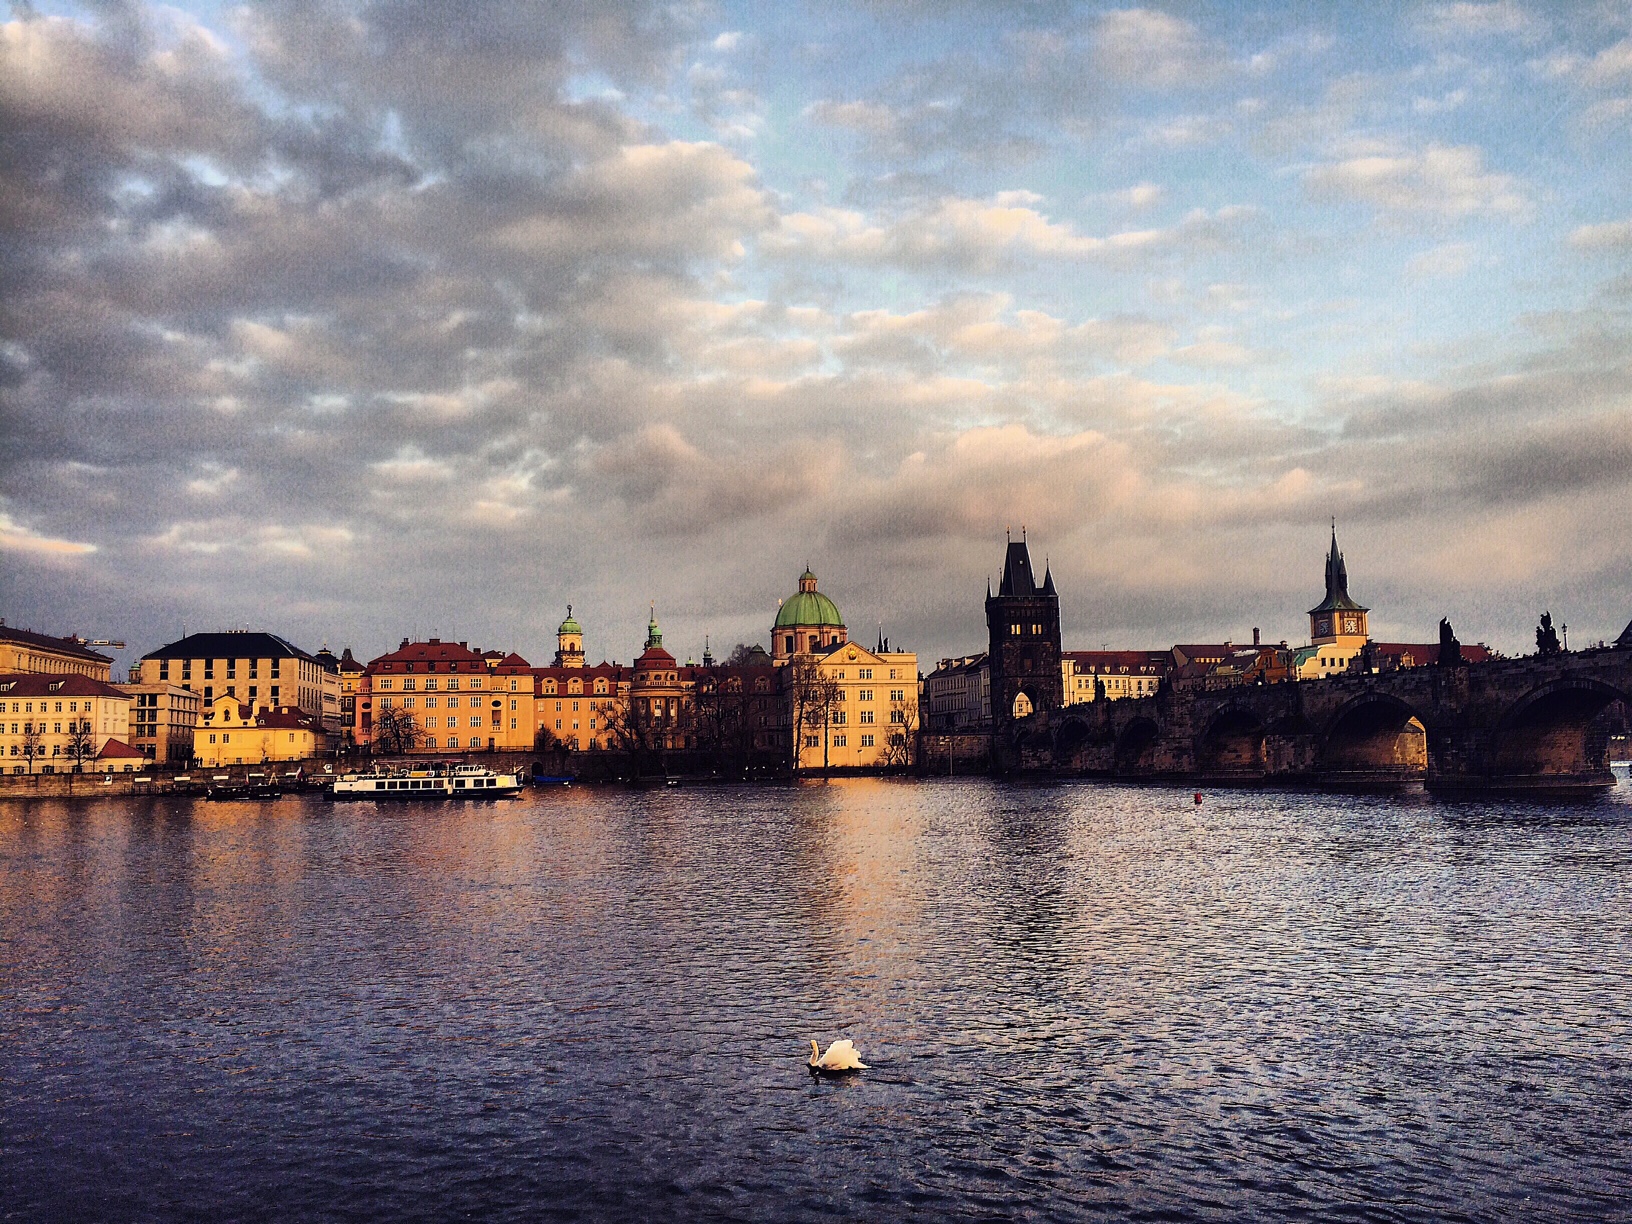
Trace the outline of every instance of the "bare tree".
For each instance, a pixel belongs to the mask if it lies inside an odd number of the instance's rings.
[[[43,742],[43,723],[24,722],[20,745],[22,754],[27,762],[28,772],[32,774],[33,761],[44,755]]]
[[[753,658],[755,649],[752,645],[744,643],[738,643],[724,661],[724,666],[731,667],[737,667],[749,665]]]
[[[82,762],[94,756],[95,752],[95,739],[90,719],[70,721],[67,743],[67,754],[74,759],[74,772],[81,772]]]
[[[397,755],[412,751],[422,740],[421,730],[411,711],[401,707],[382,703],[375,715],[373,734],[373,743],[377,751]]]
[[[661,762],[665,738],[665,729],[659,716],[651,710],[650,700],[631,694],[615,706],[605,720],[609,744],[613,750],[628,755],[634,773],[637,777],[647,772],[647,764],[654,756]]]
[[[823,670],[818,658],[812,654],[796,654],[788,665],[788,680],[792,711],[793,767],[796,772],[799,768],[807,729],[819,731],[823,757],[824,775],[829,767],[830,730],[836,713],[842,708],[843,690],[836,678]]]
[[[906,767],[912,765],[919,726],[918,702],[908,699],[907,690],[901,690],[902,696],[891,701],[890,712],[890,722],[882,760],[885,765],[893,767]]]

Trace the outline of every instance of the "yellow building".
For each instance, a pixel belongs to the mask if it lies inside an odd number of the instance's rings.
[[[201,767],[207,768],[239,764],[307,760],[322,754],[325,744],[319,718],[294,706],[265,707],[254,709],[239,704],[235,698],[223,695],[204,711],[203,720],[194,733],[194,753]]]
[[[1064,704],[1069,705],[1103,699],[1108,700],[1155,695],[1171,657],[1168,651],[1108,650],[1104,651],[1065,651],[1061,656]]]
[[[911,764],[919,725],[919,680],[915,653],[868,649],[847,641],[820,655],[806,654],[793,657],[782,668],[785,717],[795,740],[795,770],[807,772],[826,768],[867,769]]]
[[[353,738],[358,747],[372,747],[378,752],[438,754],[486,751],[527,751],[533,747],[535,733],[534,674],[527,660],[516,654],[485,656],[466,645],[433,638],[423,642],[402,641],[397,650],[371,660],[358,683]]]
[[[14,773],[59,772],[88,767],[110,739],[128,739],[130,696],[112,685],[80,674],[0,674],[0,753],[4,766]]]
[[[80,675],[106,683],[110,680],[112,660],[90,649],[77,637],[58,638],[8,626],[0,618],[0,674],[28,673],[37,674],[67,674]]]

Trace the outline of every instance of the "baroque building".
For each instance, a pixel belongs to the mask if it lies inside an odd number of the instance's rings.
[[[1005,742],[1014,723],[1035,712],[1058,710],[1064,703],[1058,596],[1048,569],[1041,585],[1036,582],[1025,538],[1008,542],[1001,582],[996,596],[989,589],[986,601],[990,705],[993,736]]]

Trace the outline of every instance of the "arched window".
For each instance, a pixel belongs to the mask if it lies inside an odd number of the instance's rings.
[[[1033,705],[1027,694],[1023,691],[1016,694],[1013,704],[1013,718],[1020,719],[1027,717],[1033,713]]]

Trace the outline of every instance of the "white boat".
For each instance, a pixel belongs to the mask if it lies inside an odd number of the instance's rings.
[[[523,783],[516,773],[499,773],[481,766],[471,765],[446,766],[434,764],[421,768],[342,775],[334,781],[330,793],[334,799],[486,799],[515,796],[520,793]]]

